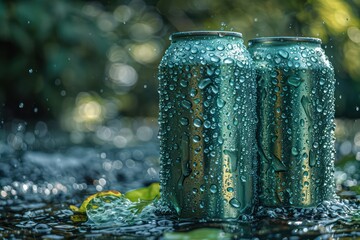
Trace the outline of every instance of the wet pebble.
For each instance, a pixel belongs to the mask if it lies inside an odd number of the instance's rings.
[[[156,223],[160,226],[173,226],[173,222],[169,220],[161,220]]]
[[[33,229],[33,231],[39,233],[44,233],[49,232],[53,229],[51,227],[46,224],[37,224]]]
[[[35,226],[37,224],[33,221],[23,221],[25,222],[21,222],[15,226],[22,228],[31,228]]]
[[[42,239],[55,239],[53,240],[60,239],[64,239],[64,237],[59,235],[49,234],[50,235],[46,235],[42,236]]]

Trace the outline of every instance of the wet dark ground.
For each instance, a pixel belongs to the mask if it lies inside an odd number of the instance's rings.
[[[104,224],[96,224],[92,222],[74,222],[70,219],[73,214],[68,205],[78,205],[88,196],[99,191],[114,189],[123,193],[129,190],[145,186],[158,181],[159,165],[159,148],[156,136],[156,123],[151,124],[145,123],[130,124],[125,132],[106,135],[106,128],[101,132],[81,136],[50,132],[43,123],[30,127],[19,121],[0,133],[7,140],[0,144],[0,237],[4,239],[205,239],[360,239],[360,205],[359,200],[360,162],[356,156],[356,142],[353,148],[355,152],[342,157],[340,153],[346,149],[346,137],[337,142],[338,154],[336,177],[338,195],[342,198],[335,203],[324,203],[316,209],[271,209],[257,208],[258,216],[233,222],[214,223],[179,221],[171,215],[156,215],[156,207],[150,205],[144,214],[128,222],[120,221],[109,221]]]

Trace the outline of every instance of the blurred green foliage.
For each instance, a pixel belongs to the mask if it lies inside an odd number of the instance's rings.
[[[70,130],[93,131],[96,125],[121,116],[157,116],[157,66],[165,50],[169,44],[168,37],[172,32],[194,30],[232,30],[242,32],[245,40],[256,37],[265,36],[283,35],[320,37],[323,41],[323,46],[335,68],[337,80],[336,105],[338,117],[360,118],[360,0],[309,0],[305,1],[291,0],[287,1],[273,0],[265,1],[255,0],[251,2],[238,0],[151,0],[147,1],[137,0],[98,1],[64,0],[2,0],[0,4],[0,104],[1,121],[10,121],[14,118],[32,119],[56,119],[64,129]]]

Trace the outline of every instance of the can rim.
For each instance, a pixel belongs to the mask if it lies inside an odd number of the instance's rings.
[[[264,37],[256,38],[249,40],[249,44],[258,43],[264,43],[283,42],[303,42],[316,43],[320,44],[322,43],[321,39],[312,37],[305,37],[287,36],[279,36],[275,37]]]
[[[242,33],[238,32],[230,31],[186,31],[184,32],[178,32],[171,34],[170,38],[168,39],[172,40],[185,37],[189,37],[206,36],[219,36],[217,37],[231,36],[235,37],[242,38]]]

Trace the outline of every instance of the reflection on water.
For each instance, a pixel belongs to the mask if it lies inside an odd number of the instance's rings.
[[[100,127],[90,135],[77,136],[85,133],[73,133],[68,135],[54,132],[48,123],[40,122],[33,125],[22,122],[15,122],[4,128],[0,134],[6,141],[0,145],[0,236],[5,239],[24,238],[41,239],[56,239],[80,237],[85,238],[105,238],[120,236],[144,237],[156,239],[161,236],[165,239],[203,239],[206,235],[207,239],[229,239],[233,238],[252,239],[305,239],[360,238],[360,209],[359,200],[360,162],[358,157],[360,150],[359,139],[360,129],[359,122],[350,122],[338,121],[337,163],[336,180],[338,193],[343,200],[337,204],[325,203],[315,209],[286,209],[280,208],[272,209],[258,208],[258,216],[248,221],[213,223],[180,221],[169,215],[156,215],[155,207],[150,205],[143,214],[124,224],[116,218],[110,218],[99,224],[89,221],[85,223],[74,223],[69,219],[73,214],[69,209],[70,204],[79,205],[85,197],[98,191],[113,189],[123,192],[144,186],[158,180],[159,166],[159,154],[156,136],[156,122],[144,120],[127,120]],[[118,217],[115,211],[122,211],[121,207],[114,208],[113,216]]]

